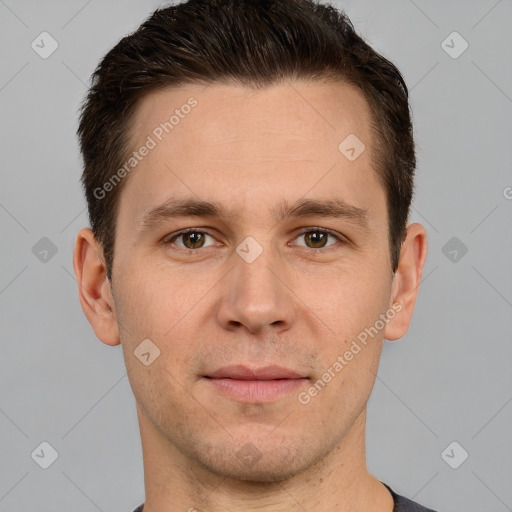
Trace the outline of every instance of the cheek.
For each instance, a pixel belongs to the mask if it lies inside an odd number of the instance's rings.
[[[336,274],[324,277],[316,275],[312,272],[302,278],[300,288],[297,293],[299,297],[303,298],[304,302],[329,329],[331,336],[335,337],[341,345],[345,339],[354,338],[364,329],[374,325],[380,314],[385,312],[388,305],[391,282],[383,278],[384,274],[383,269],[372,271],[370,266],[362,266],[358,268],[345,268]]]
[[[147,262],[143,265],[134,265],[123,274],[123,280],[118,286],[119,308],[116,300],[116,312],[118,312],[118,319],[126,328],[128,338],[153,337],[162,340],[166,339],[175,331],[180,329],[182,321],[192,314],[194,309],[215,283],[211,276],[202,275],[200,279],[195,277],[188,272],[177,272],[167,268],[157,267],[148,267]]]
[[[374,386],[382,344],[378,340],[374,340],[365,345],[360,343],[356,348],[349,342],[341,343],[333,350],[329,356],[324,357],[324,371],[297,399],[303,408],[304,416],[311,431],[328,431],[327,439],[331,436],[338,438],[346,432],[363,411]],[[347,358],[347,351],[351,354]]]
[[[191,361],[200,348],[201,339],[197,332],[197,325],[204,323],[198,317],[205,306],[201,300],[214,285],[214,281],[210,282],[206,279],[192,279],[185,273],[171,275],[157,268],[153,269],[146,266],[143,272],[125,270],[126,277],[118,286],[116,292],[116,313],[120,327],[121,339],[126,366],[129,372],[134,371],[138,388],[151,399],[153,386],[161,381],[168,394],[175,386],[186,385],[189,376],[186,372],[191,368]]]
[[[386,312],[389,298],[390,284],[382,278],[384,272],[376,267],[367,266],[359,270],[341,273],[337,278],[323,281],[323,291],[309,296],[311,308],[329,329],[327,336],[318,336],[317,340],[321,354],[324,374],[320,375],[318,406],[332,408],[335,415],[355,415],[365,404],[373,387],[378,368],[386,323],[380,319],[380,315]],[[323,389],[321,383],[326,383]]]

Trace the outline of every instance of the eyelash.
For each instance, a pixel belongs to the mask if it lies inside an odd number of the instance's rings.
[[[300,231],[295,238],[312,232],[315,233],[323,233],[329,235],[345,245],[346,239],[341,235],[333,231],[324,228],[308,227]],[[198,228],[190,228],[188,229],[182,230],[163,239],[162,242],[165,245],[170,245],[181,236],[190,233],[198,233],[205,234],[214,238],[211,234]],[[321,248],[314,248],[303,246],[306,249],[310,249],[316,252],[324,253],[325,252],[329,252],[337,249],[337,244],[333,244],[333,245]],[[186,248],[182,247],[178,247],[178,250],[187,253],[198,253],[202,249],[207,249],[208,247],[202,247],[195,249]]]

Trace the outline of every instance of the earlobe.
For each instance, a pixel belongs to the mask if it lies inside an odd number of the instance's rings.
[[[385,329],[384,338],[391,341],[399,339],[405,335],[409,327],[418,293],[424,266],[427,254],[427,237],[425,228],[421,224],[416,223],[408,225],[406,238],[402,244],[399,263],[393,279],[390,304],[390,308],[397,310],[393,305],[400,304],[399,312],[391,318]]]
[[[116,345],[120,343],[119,333],[110,286],[107,278],[102,249],[90,228],[83,228],[78,232],[75,243],[73,259],[73,265],[78,284],[78,293],[81,306],[97,337],[104,343],[110,345]]]

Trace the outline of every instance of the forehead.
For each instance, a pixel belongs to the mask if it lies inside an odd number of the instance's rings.
[[[368,131],[370,120],[369,107],[362,93],[354,87],[343,82],[321,82],[310,83],[301,81],[270,85],[259,89],[225,83],[215,83],[210,85],[190,84],[186,86],[160,89],[141,98],[132,117],[132,142],[135,146],[143,141],[144,136],[154,132],[156,139],[169,135],[178,138],[185,132],[186,138],[191,144],[203,143],[209,146],[218,143],[248,141],[245,132],[254,136],[266,136],[269,141],[276,139],[276,135],[287,135],[288,139],[305,138],[314,141],[321,139],[327,142],[336,141],[346,129],[367,140],[372,135]],[[193,123],[193,138],[186,127]],[[239,130],[241,126],[245,127],[244,133]],[[286,133],[280,134],[280,129]]]
[[[152,146],[138,162],[121,196],[121,203],[128,203],[138,219],[149,209],[178,193],[216,200],[229,198],[234,207],[237,202],[247,208],[251,201],[260,202],[285,196],[292,202],[314,188],[317,196],[327,193],[336,185],[346,201],[364,207],[371,202],[371,189],[379,186],[371,162],[372,139],[369,107],[364,97],[356,88],[340,82],[292,82],[256,89],[244,86],[216,83],[208,86],[197,84],[158,90],[141,99],[131,120],[131,147],[135,152],[144,146]],[[355,161],[342,152],[347,148],[346,139],[358,151],[365,148]]]

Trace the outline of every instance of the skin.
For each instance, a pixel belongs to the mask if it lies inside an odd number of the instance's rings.
[[[257,90],[229,84],[193,85],[156,91],[142,99],[133,118],[133,149],[140,147],[155,128],[193,95],[199,103],[138,165],[126,179],[119,203],[112,285],[107,281],[101,248],[88,227],[77,235],[74,258],[80,301],[97,337],[105,344],[122,346],[130,383],[136,399],[144,460],[146,498],[144,512],[199,511],[393,511],[393,499],[385,487],[367,471],[365,449],[366,406],[376,378],[383,341],[400,339],[409,328],[427,251],[426,231],[420,224],[409,224],[396,273],[392,273],[388,241],[388,222],[385,192],[372,165],[373,140],[368,105],[358,90],[346,84],[296,82]],[[268,402],[236,400],[217,391],[203,376],[228,364],[242,364],[254,368],[277,363],[307,376],[300,388]],[[367,228],[345,217],[313,216],[276,220],[271,212],[284,198],[291,203],[301,199],[340,199],[367,212]],[[144,230],[142,216],[171,197],[218,201],[232,212],[228,216],[166,218]],[[402,308],[307,405],[298,402],[298,391],[307,391],[348,348],[356,336],[374,323],[395,304]],[[355,161],[349,161],[337,147],[349,134],[356,134],[367,148]],[[160,355],[147,367],[133,353],[147,337],[160,349]],[[250,264],[235,249],[249,235],[262,247],[262,253]],[[170,236],[188,227],[206,235],[203,244],[185,236],[170,242]],[[260,458],[252,464],[236,455],[249,442]],[[315,228],[329,229],[340,236],[319,240]]]

